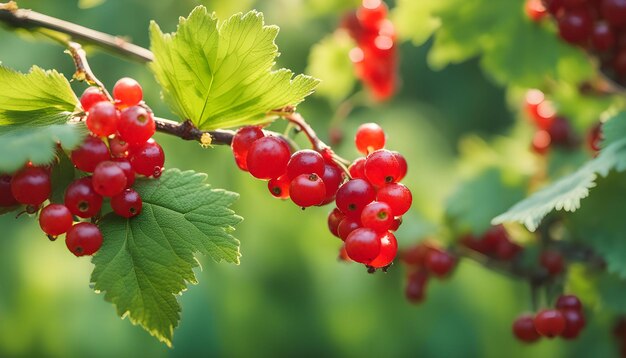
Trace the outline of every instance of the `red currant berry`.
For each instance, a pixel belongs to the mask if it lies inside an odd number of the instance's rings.
[[[368,264],[378,256],[381,250],[381,235],[370,229],[366,228],[358,228],[349,234],[345,241],[346,251],[349,257],[354,261],[365,264]]]
[[[445,251],[438,249],[430,249],[425,258],[425,267],[433,274],[438,277],[444,277],[448,275],[456,265],[456,259],[452,255]]]
[[[151,138],[147,142],[140,146],[132,149],[130,157],[131,166],[136,173],[141,175],[159,177],[163,169],[165,157],[163,150],[159,144]]]
[[[613,68],[618,75],[622,76],[626,76],[626,47],[624,47],[616,53],[613,62]]]
[[[134,184],[135,180],[135,173],[133,169],[129,159],[123,158],[115,158],[111,160],[116,163],[123,171],[125,175],[127,180],[126,185],[127,188],[129,188]]]
[[[358,151],[366,155],[369,153],[384,147],[386,138],[383,130],[378,124],[374,123],[365,123],[360,126],[357,131],[355,138],[355,144]]]
[[[344,217],[344,218],[339,224],[337,230],[339,238],[344,241],[348,237],[351,232],[361,227],[360,221],[357,221],[359,220],[348,217]]]
[[[361,7],[358,8],[357,13],[357,17],[360,23],[363,27],[370,28],[378,28],[379,23],[384,20],[387,15],[387,5],[380,0],[363,0]]]
[[[380,252],[378,256],[367,265],[377,268],[387,267],[392,263],[395,258],[397,254],[398,249],[397,238],[391,233],[389,232],[380,238]]]
[[[605,22],[597,22],[594,27],[591,38],[591,42],[594,49],[601,52],[610,50],[614,47],[616,40],[615,35],[609,25]]]
[[[573,295],[560,295],[557,300],[555,307],[560,310],[566,310],[568,309],[580,311],[582,310],[582,305],[580,301],[577,296]]]
[[[601,148],[602,136],[602,124],[599,122],[593,126],[589,131],[587,135],[587,144],[589,148],[594,152],[599,152]]]
[[[66,245],[71,252],[78,257],[88,255],[92,255],[99,250],[102,244],[103,238],[101,233],[97,226],[93,224],[85,222],[81,222],[73,226],[67,231],[66,238]]]
[[[393,222],[389,229],[389,231],[395,232],[396,231],[397,231],[402,224],[403,220],[402,217],[395,217]]]
[[[527,15],[532,21],[536,22],[540,21],[548,14],[547,10],[541,0],[526,0],[525,7],[525,11]]]
[[[376,194],[375,189],[366,181],[362,179],[353,179],[343,184],[338,190],[336,194],[336,205],[343,213],[350,217],[359,218],[364,207],[371,202],[375,200]]]
[[[540,338],[540,334],[536,330],[534,324],[534,320],[533,315],[525,314],[518,317],[514,322],[512,328],[514,334],[521,342],[531,343],[536,341]]]
[[[539,130],[535,132],[531,145],[532,150],[536,153],[540,155],[544,155],[549,152],[551,142],[551,138],[549,133],[545,130]]]
[[[426,271],[420,269],[409,274],[406,288],[405,289],[405,296],[410,303],[416,304],[421,302],[424,300],[426,291],[425,289],[428,281],[428,275]]]
[[[102,196],[111,197],[115,196],[120,193],[126,188],[127,180],[125,173],[117,163],[110,161],[106,161],[99,164],[94,171],[92,182],[93,187],[96,192]]]
[[[18,204],[18,202],[13,195],[11,191],[11,183],[12,177],[8,175],[0,175],[0,207],[9,207],[14,206]]]
[[[138,215],[141,213],[142,205],[142,200],[140,195],[135,190],[131,189],[125,189],[125,190],[111,198],[111,207],[115,213],[121,216],[126,218],[130,218]]]
[[[584,8],[577,8],[575,9],[567,10],[562,17],[560,17],[558,21],[559,33],[562,39],[570,43],[581,43],[585,42],[593,31],[593,19],[589,11]]]
[[[329,213],[328,217],[327,222],[329,230],[334,236],[339,237],[338,231],[338,227],[340,223],[345,217],[345,216],[339,209],[335,208]]]
[[[358,178],[367,180],[365,176],[364,170],[364,166],[366,159],[365,157],[361,157],[354,160],[354,162],[348,168],[350,175],[352,179],[358,179]]]
[[[374,201],[365,206],[361,213],[361,222],[363,227],[369,228],[374,230],[378,232],[386,232],[390,228],[394,221],[394,217],[391,212],[391,209],[387,203]]]
[[[424,266],[426,257],[433,248],[425,242],[421,242],[417,244],[410,247],[403,252],[402,257],[402,261],[406,264],[410,266],[420,267]]]
[[[325,163],[323,157],[316,151],[306,149],[295,152],[290,159],[287,166],[287,174],[290,179],[292,179],[302,174],[315,174],[321,177],[324,172],[324,165]]]
[[[398,162],[395,155],[390,151],[384,149],[380,149],[367,156],[364,166],[364,171],[367,178],[370,183],[376,186],[383,186],[390,183],[395,183],[402,174],[401,166]]]
[[[551,250],[547,250],[542,252],[540,256],[540,262],[542,266],[546,269],[551,276],[556,276],[563,272],[565,266],[563,257],[560,252]]]
[[[585,318],[583,312],[579,310],[571,309],[560,310],[565,320],[565,328],[560,335],[562,338],[569,339],[573,339],[577,338],[580,332],[586,324]]]
[[[290,184],[291,182],[287,175],[280,176],[282,177],[271,179],[268,182],[268,188],[271,194],[276,198],[285,199],[289,198],[290,194]]]
[[[626,0],[602,0],[601,7],[601,11],[602,15],[611,26],[618,27],[626,26]]]
[[[342,170],[335,165],[326,163],[324,166],[324,172],[321,177],[325,185],[326,191],[325,198],[321,205],[331,203],[334,199],[337,191],[339,187],[342,183],[344,179]]]
[[[80,170],[91,173],[99,163],[110,159],[109,150],[104,142],[100,138],[92,136],[87,136],[84,142],[78,148],[71,152],[71,159],[75,166]]]
[[[406,160],[405,157],[398,152],[394,151],[392,151],[398,163],[400,168],[398,177],[396,179],[397,182],[401,181],[406,175],[408,170],[408,165]]]
[[[12,177],[11,184],[11,192],[13,196],[19,203],[34,206],[38,206],[48,199],[51,192],[51,182],[49,172],[41,167],[26,167],[19,171]]]
[[[412,203],[412,196],[410,190],[402,184],[398,183],[392,183],[380,188],[377,194],[377,200],[388,204],[391,208],[394,216],[401,216],[407,212],[410,208]]]
[[[97,87],[88,87],[83,93],[80,99],[81,105],[84,111],[89,112],[93,105],[99,102],[109,101],[102,91]]]
[[[76,180],[70,184],[66,190],[65,195],[64,202],[66,206],[72,214],[82,218],[89,218],[95,216],[101,209],[103,197],[94,191],[91,177],[85,177]]]
[[[502,241],[497,244],[495,251],[495,256],[499,259],[505,261],[509,261],[515,258],[523,249],[522,247],[515,243],[509,240],[505,240],[507,241]]]
[[[125,158],[128,156],[128,152],[130,148],[130,144],[122,139],[118,135],[108,140],[109,144],[110,151],[112,156],[116,158]]]
[[[325,185],[321,178],[316,174],[300,174],[291,181],[289,189],[289,194],[292,201],[297,205],[303,208],[320,204],[324,199],[326,195],[326,190]]]
[[[94,134],[98,136],[105,137],[116,133],[117,128],[120,117],[116,108],[111,102],[103,101],[104,102],[99,102],[93,105],[89,112],[86,120],[86,124],[89,130]]]
[[[253,142],[249,149],[246,159],[248,170],[250,174],[259,179],[268,179],[280,177],[286,172],[288,163],[291,156],[288,145],[282,140],[276,137],[268,136],[259,139]]]
[[[567,146],[572,144],[573,140],[572,136],[573,132],[569,121],[564,118],[556,117],[549,128],[548,127],[548,132],[550,136],[551,143],[563,146]]]
[[[536,314],[533,322],[536,330],[540,335],[550,338],[553,338],[557,336],[562,333],[565,329],[566,322],[564,317],[560,311],[556,310],[543,310]]]
[[[339,250],[338,260],[344,262],[350,262],[352,261],[347,254],[345,247],[345,243],[344,245],[343,243]]]
[[[231,148],[235,157],[236,163],[241,170],[247,171],[247,163],[246,159],[249,149],[253,142],[265,136],[260,126],[247,126],[239,129],[233,137],[231,144]]]
[[[113,88],[113,96],[117,103],[121,104],[124,107],[128,107],[133,106],[138,104],[142,101],[143,97],[142,89],[139,83],[135,80],[131,78],[125,77],[117,81]]]
[[[153,136],[156,130],[156,126],[151,112],[149,112],[146,108],[139,106],[132,106],[122,111],[120,117],[117,128],[120,138],[132,145],[139,145],[145,142]]]
[[[72,226],[73,222],[73,218],[71,213],[65,205],[57,204],[50,204],[42,209],[39,216],[39,223],[42,230],[46,234],[54,237],[67,232]]]

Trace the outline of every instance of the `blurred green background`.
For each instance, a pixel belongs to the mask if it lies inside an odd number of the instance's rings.
[[[429,282],[426,302],[414,307],[403,298],[405,270],[398,264],[386,274],[367,275],[363,267],[341,263],[336,260],[340,242],[329,234],[326,225],[327,208],[313,208],[302,211],[289,202],[280,202],[269,196],[265,184],[236,169],[229,148],[202,149],[196,144],[158,136],[166,151],[167,166],[206,172],[212,185],[242,194],[234,209],[245,219],[235,231],[243,253],[241,266],[214,263],[200,256],[203,269],[197,272],[200,283],[181,296],[182,321],[170,350],[141,329],[117,318],[113,307],[88,287],[91,265],[88,258],[77,259],[67,251],[62,240],[51,244],[40,232],[34,219],[23,216],[16,220],[10,214],[0,217],[3,234],[0,246],[0,356],[180,357],[197,356],[317,356],[498,357],[615,356],[608,317],[592,316],[580,339],[573,342],[543,340],[529,347],[516,342],[509,329],[515,316],[530,308],[529,286],[489,271],[472,262],[464,261],[450,280]],[[471,131],[487,137],[506,132],[515,117],[506,106],[504,91],[485,78],[475,60],[434,73],[425,63],[429,44],[417,48],[406,42],[401,48],[402,89],[394,101],[353,112],[342,127],[348,140],[360,123],[372,120],[381,124],[389,136],[389,147],[406,155],[410,170],[405,182],[414,193],[414,206],[397,235],[402,247],[413,244],[434,230],[429,221],[440,216],[445,199],[455,188],[455,159],[459,139]],[[278,65],[304,73],[310,47],[336,28],[341,12],[350,2],[339,0],[220,0],[202,2],[223,17],[255,7],[265,13],[267,23],[282,27],[277,41],[281,52]],[[190,0],[108,0],[98,5],[96,1],[32,1],[20,1],[18,5],[107,32],[127,36],[138,45],[149,46],[147,30],[150,19],[156,20],[164,30],[173,31],[180,15],[185,17],[198,2]],[[73,72],[72,62],[57,44],[22,37],[0,28],[0,62],[24,72],[33,64],[62,71],[69,77]],[[157,84],[145,67],[101,52],[92,52],[91,67],[109,88],[122,76],[132,76],[142,83],[147,103],[162,117],[172,116],[159,98]],[[334,109],[322,98],[311,97],[299,109],[324,139]],[[349,140],[336,149],[345,157],[354,158],[358,155]],[[74,84],[78,92],[84,85]]]

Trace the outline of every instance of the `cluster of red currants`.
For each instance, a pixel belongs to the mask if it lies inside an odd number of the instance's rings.
[[[581,302],[575,295],[562,295],[558,297],[555,305],[556,309],[547,309],[539,311],[536,315],[528,314],[523,314],[516,319],[512,326],[513,333],[520,341],[528,343],[535,342],[542,336],[552,339],[559,336],[565,339],[576,339],[586,324],[585,318]]]
[[[600,60],[604,72],[621,83],[625,83],[626,79],[626,1],[620,0],[542,0],[527,0],[526,9],[528,16],[534,21],[540,21],[549,13],[556,19],[560,37],[565,41],[583,48]]]
[[[387,17],[388,9],[385,3],[380,0],[363,0],[361,6],[356,10],[344,16],[341,26],[347,30],[358,46],[350,51],[350,59],[354,63],[357,75],[371,92],[375,99],[383,101],[391,97],[395,93],[397,85],[397,75],[398,59],[395,28],[393,24]]]
[[[157,177],[161,174],[164,161],[163,149],[151,138],[155,131],[155,125],[152,114],[142,101],[142,89],[136,81],[129,78],[122,78],[115,84],[113,91],[114,104],[96,87],[87,88],[80,99],[83,110],[87,113],[86,124],[91,133],[78,148],[71,152],[71,159],[76,168],[91,175],[81,177],[70,184],[65,190],[64,203],[50,203],[39,212],[40,228],[54,241],[58,235],[66,234],[66,244],[69,250],[77,256],[93,255],[102,245],[102,236],[97,226],[90,222],[75,222],[75,218],[84,219],[96,218],[100,213],[104,197],[110,198],[111,209],[118,215],[129,218],[141,213],[142,201],[138,193],[132,189],[136,174]],[[0,206],[27,205],[27,212],[33,214],[38,212],[43,203],[49,199],[52,188],[50,174],[51,168],[28,165],[11,176],[2,176],[0,182]]]
[[[441,279],[448,277],[457,264],[457,258],[453,255],[440,247],[437,243],[426,240],[419,243],[403,251],[401,258],[403,263],[408,266],[407,277],[407,283],[405,289],[405,295],[408,301],[412,303],[418,303],[423,301],[425,297],[425,290],[428,279],[431,275]]]
[[[460,243],[466,247],[489,257],[504,261],[508,261],[513,259],[523,251],[523,247],[512,241],[509,236],[509,235],[503,225],[498,225],[492,227],[480,236],[477,236],[469,234],[465,235],[460,239]]]
[[[400,182],[407,174],[407,162],[400,153],[384,149],[386,137],[381,127],[373,123],[365,123],[358,128],[355,139],[356,148],[366,156],[358,158],[348,167],[350,179],[337,189],[335,201],[337,207],[328,215],[328,226],[331,233],[345,242],[340,251],[340,257],[345,257],[368,266],[370,273],[379,268],[385,269],[393,262],[398,250],[398,244],[393,232],[399,228],[402,222],[402,216],[409,210],[412,203],[412,195],[409,189]]]
[[[532,124],[537,128],[532,141],[532,148],[535,153],[543,155],[547,154],[552,146],[556,146],[566,149],[573,149],[579,147],[580,141],[567,119],[558,115],[554,104],[548,100],[543,92],[537,89],[532,89],[527,91],[524,105],[527,116],[531,119]],[[601,132],[601,123],[598,122],[588,130],[587,137],[587,147],[595,154],[600,150]]]

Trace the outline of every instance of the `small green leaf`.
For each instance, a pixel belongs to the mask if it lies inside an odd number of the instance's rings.
[[[447,216],[460,231],[470,231],[475,234],[481,234],[488,230],[491,225],[490,221],[495,215],[519,200],[524,197],[524,192],[525,184],[523,180],[513,179],[508,180],[503,177],[499,170],[491,168],[459,186],[455,193],[448,199],[446,212]],[[485,200],[488,196],[491,200]],[[480,203],[479,207],[476,203]]]
[[[560,179],[538,191],[515,205],[507,211],[493,219],[494,224],[512,221],[523,223],[529,230],[534,231],[546,215],[554,210],[563,210],[572,212],[580,208],[580,201],[589,195],[589,190],[595,186],[598,175],[606,177],[612,169],[619,171],[626,169],[626,112],[622,112],[604,124],[603,131],[606,136],[603,142],[604,147],[598,157],[586,163],[575,172]]]
[[[399,34],[402,38],[411,39],[414,45],[419,46],[423,44],[441,25],[441,21],[439,17],[435,15],[436,11],[440,7],[445,6],[445,1],[426,1],[404,0],[398,0],[396,6],[392,12],[392,19],[397,28]]]
[[[293,77],[293,73],[287,69],[271,70],[279,53],[274,41],[278,33],[278,26],[264,26],[263,15],[255,11],[234,15],[220,24],[214,14],[209,14],[205,7],[197,6],[187,18],[181,18],[176,33],[164,34],[156,23],[152,22],[150,28],[151,47],[156,59],[150,66],[162,88],[163,96],[172,111],[182,119],[188,119],[201,129],[207,130],[267,122],[267,112],[299,103],[314,90],[319,81],[309,76],[300,75]]]
[[[206,175],[188,171],[182,172],[176,169],[165,171],[159,180],[139,180],[134,187],[143,199],[142,213],[135,218],[125,219],[113,214],[106,215],[100,225],[104,238],[103,246],[92,260],[95,265],[91,280],[95,285],[95,290],[105,292],[105,299],[115,305],[119,315],[123,317],[128,315],[132,323],[141,325],[151,334],[164,343],[171,345],[173,330],[179,323],[181,309],[176,296],[186,289],[186,283],[197,283],[193,269],[199,265],[193,254],[201,253],[216,260],[239,264],[239,242],[230,234],[241,220],[229,207],[237,198],[237,194],[217,189],[212,189],[205,183]]]
[[[321,83],[317,89],[315,94],[327,97],[331,101],[338,102],[346,98],[353,89],[356,82],[356,78],[354,74],[353,65],[349,57],[349,51],[355,47],[355,43],[346,31],[337,31],[330,35],[326,36],[317,44],[312,47],[308,62],[307,72],[320,79]]]
[[[58,163],[53,166],[51,174],[52,193],[50,199],[52,203],[63,203],[65,190],[70,183],[75,179],[75,171],[74,166],[67,154],[62,150],[58,150],[57,153]]]

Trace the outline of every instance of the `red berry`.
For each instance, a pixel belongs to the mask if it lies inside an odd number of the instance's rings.
[[[336,203],[338,208],[345,214],[350,217],[359,218],[364,207],[371,202],[375,200],[376,193],[374,187],[366,181],[362,179],[353,179],[343,184],[338,190],[336,196]]]
[[[115,158],[111,160],[116,163],[123,171],[126,177],[127,182],[126,183],[126,187],[128,188],[132,186],[134,184],[135,180],[135,173],[129,160],[125,158]]]
[[[138,174],[148,176],[159,177],[163,169],[165,157],[163,150],[159,144],[152,139],[151,139],[139,147],[133,148],[130,154],[130,160],[133,170]]]
[[[303,150],[299,150],[292,155],[287,166],[287,174],[290,179],[292,179],[302,174],[315,174],[321,177],[324,173],[324,160],[321,154],[315,151],[308,149]]]
[[[547,9],[549,13],[553,15],[557,15],[563,8],[563,6],[564,0],[544,0]]]
[[[99,194],[103,196],[112,197],[122,192],[126,188],[127,180],[125,173],[117,163],[110,161],[106,161],[99,164],[94,171],[92,182],[94,190]]]
[[[284,175],[278,178],[270,179],[268,182],[268,188],[270,192],[274,197],[282,199],[286,199],[290,197],[289,191],[291,180],[286,176],[288,175]]]
[[[573,295],[562,295],[560,296],[559,296],[556,302],[555,307],[560,310],[564,310],[568,309],[580,311],[582,310],[582,305],[580,301],[577,296]]]
[[[626,47],[624,47],[616,53],[613,62],[613,68],[618,75],[622,76],[626,76]]]
[[[335,165],[326,163],[324,166],[324,172],[321,177],[325,185],[326,191],[325,198],[321,205],[327,204],[334,201],[335,196],[337,191],[339,187],[342,183],[344,179],[342,170]]]
[[[566,41],[572,43],[581,43],[585,42],[593,31],[593,19],[589,11],[584,8],[578,8],[574,9],[568,10],[558,19],[559,35]]]
[[[398,248],[397,239],[392,233],[388,232],[380,238],[380,252],[377,257],[367,265],[371,266],[375,268],[380,268],[388,266],[392,263],[395,258],[397,254]]]
[[[406,264],[412,266],[419,267],[424,266],[426,257],[428,253],[433,249],[425,242],[421,242],[405,250],[402,255],[402,261]]]
[[[11,191],[11,183],[12,177],[8,175],[0,175],[0,207],[9,207],[14,206],[18,204],[18,202],[13,195]]]
[[[247,171],[247,163],[246,159],[248,151],[253,142],[265,136],[260,126],[247,126],[239,129],[233,137],[231,144],[231,148],[235,157],[236,163],[241,170]]]
[[[405,289],[405,296],[409,302],[415,304],[423,301],[425,297],[425,289],[428,279],[428,273],[424,270],[417,270],[408,275],[408,280],[407,285]]]
[[[93,105],[99,102],[108,101],[106,95],[97,87],[88,87],[81,96],[80,100],[82,108],[86,112],[90,111]]]
[[[99,102],[93,105],[89,112],[86,120],[86,124],[89,130],[94,134],[98,136],[104,137],[115,134],[118,126],[119,118],[120,118],[117,110],[111,102],[103,101],[104,102]]]
[[[104,142],[100,138],[92,136],[87,136],[84,142],[78,148],[71,152],[71,160],[77,168],[83,171],[91,173],[99,163],[110,159],[109,150]]]
[[[611,26],[618,27],[626,26],[626,0],[602,0],[601,7],[601,11],[602,15]]]
[[[377,28],[380,22],[386,18],[387,14],[387,5],[380,0],[363,0],[362,5],[358,8],[357,13],[357,17],[360,23],[364,27]]]
[[[351,232],[361,227],[360,221],[357,219],[352,218],[348,217],[344,217],[339,224],[337,228],[338,236],[341,240],[345,241]]]
[[[125,158],[128,156],[128,152],[130,148],[130,144],[122,139],[118,136],[113,137],[108,140],[109,144],[109,148],[112,156],[116,158]]]
[[[456,265],[456,259],[452,255],[445,251],[438,249],[430,249],[425,258],[425,267],[433,274],[438,277],[444,277],[448,275]]]
[[[358,178],[367,180],[365,176],[364,170],[364,166],[366,159],[365,157],[359,157],[350,165],[348,169],[351,177],[353,179],[358,179]]]
[[[597,22],[594,27],[591,38],[591,42],[594,49],[601,52],[610,50],[614,46],[616,41],[614,33],[610,27],[606,22]]]
[[[540,334],[536,330],[534,324],[534,318],[530,314],[525,314],[518,317],[514,322],[512,328],[514,334],[519,340],[527,343],[531,343],[536,341],[540,338]]]
[[[85,177],[76,180],[70,184],[66,190],[64,202],[66,206],[72,214],[82,218],[89,218],[95,216],[101,209],[103,197],[94,191],[91,177]]]
[[[388,204],[391,208],[394,216],[401,216],[407,212],[410,208],[412,203],[412,196],[410,190],[402,184],[398,183],[391,183],[379,189],[377,195],[377,200]]]
[[[536,314],[533,322],[536,330],[540,335],[550,338],[557,336],[562,333],[565,329],[566,322],[564,317],[560,311],[556,310],[543,310]]]
[[[369,153],[384,147],[386,138],[383,130],[378,124],[374,123],[365,123],[360,126],[357,131],[355,138],[355,144],[358,151],[366,155]]]
[[[290,199],[297,205],[304,208],[320,204],[324,199],[326,195],[326,190],[323,180],[316,174],[300,174],[291,181],[289,189]]]
[[[513,259],[522,251],[522,247],[515,243],[508,240],[505,241],[501,241],[497,246],[495,252],[496,257],[501,260],[508,261]]]
[[[400,171],[399,169],[399,174],[396,179],[397,182],[401,181],[406,175],[408,170],[408,165],[406,160],[405,157],[398,152],[394,151],[392,151],[399,165]]]
[[[376,186],[383,186],[390,183],[395,183],[402,174],[402,169],[400,164],[397,160],[395,155],[390,151],[384,149],[380,149],[367,156],[364,166],[364,171],[367,178],[370,183]]]
[[[338,227],[340,223],[345,217],[345,216],[339,209],[335,208],[329,213],[328,217],[327,222],[329,230],[334,236],[339,237],[338,231]]]
[[[42,209],[39,216],[39,223],[41,228],[46,234],[54,237],[67,232],[72,226],[73,222],[73,218],[71,213],[65,205],[57,204],[50,204]]]
[[[122,106],[127,107],[133,106],[138,104],[142,101],[143,95],[142,89],[138,82],[131,78],[125,77],[117,81],[113,88],[113,96],[117,103],[121,104]]]
[[[548,132],[550,136],[550,142],[557,145],[566,146],[572,144],[573,140],[573,132],[569,121],[564,118],[560,117],[556,117],[548,129]]]
[[[372,229],[378,232],[385,232],[389,230],[394,221],[394,217],[391,212],[391,209],[387,203],[374,201],[365,206],[361,213],[361,222],[363,227]]]
[[[48,171],[40,167],[25,167],[13,175],[11,182],[11,192],[13,196],[19,203],[29,205],[38,206],[48,199],[51,192],[51,181]]]
[[[540,258],[540,262],[542,266],[546,269],[551,276],[556,276],[563,272],[564,268],[564,261],[563,257],[559,251],[546,250],[541,253]]]
[[[399,217],[395,217],[390,228],[388,229],[391,231],[397,231],[401,225],[403,221],[402,217],[401,216]]]
[[[525,6],[525,10],[528,17],[533,21],[537,22],[541,20],[548,14],[547,10],[543,4],[541,0],[526,0]]]
[[[132,106],[122,111],[120,117],[117,128],[119,133],[120,138],[132,145],[139,145],[144,143],[153,136],[156,131],[156,127],[152,113],[145,108],[140,106]]]
[[[247,167],[251,175],[260,179],[270,179],[279,177],[286,173],[288,163],[291,155],[288,145],[282,140],[276,137],[270,136],[258,139],[252,143],[246,156]]]
[[[370,229],[366,228],[358,228],[349,234],[345,241],[346,251],[349,257],[354,261],[365,264],[368,264],[378,256],[381,250],[381,235]]]
[[[540,155],[545,155],[549,151],[551,142],[551,138],[549,133],[545,130],[539,130],[535,132],[533,139],[531,147],[534,152]]]
[[[561,310],[565,321],[565,328],[560,335],[562,337],[566,339],[573,339],[577,338],[580,332],[584,327],[586,323],[583,312],[579,310],[571,309]]]
[[[66,245],[71,252],[78,257],[88,255],[92,255],[99,250],[102,244],[103,238],[101,233],[97,226],[93,224],[85,222],[81,222],[73,226],[67,231],[66,238]]]
[[[140,195],[135,190],[131,189],[125,189],[125,190],[111,198],[111,207],[115,213],[121,216],[126,218],[130,218],[138,215],[141,213],[142,205],[142,200]]]
[[[587,137],[587,142],[589,149],[590,149],[594,152],[599,152],[601,148],[602,134],[602,126],[601,122],[599,122],[593,126],[588,132]]]

